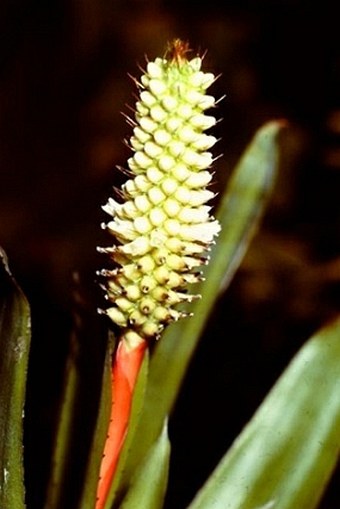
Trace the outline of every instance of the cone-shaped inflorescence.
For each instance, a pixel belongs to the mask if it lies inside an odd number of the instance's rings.
[[[210,150],[217,140],[204,132],[216,124],[215,118],[204,113],[215,105],[215,98],[205,92],[215,79],[214,74],[201,71],[202,58],[187,59],[188,47],[177,39],[172,44],[165,56],[148,63],[139,83],[140,93],[137,103],[130,145],[134,153],[128,162],[131,177],[122,187],[120,203],[111,197],[104,209],[113,218],[106,226],[115,238],[115,247],[99,250],[109,253],[116,267],[112,270],[104,270],[100,273],[107,277],[105,288],[110,307],[104,312],[123,330],[123,336],[133,343],[150,338],[157,338],[167,324],[187,314],[175,308],[180,303],[193,300],[196,296],[185,292],[187,286],[200,280],[199,267],[207,262],[207,250],[220,229],[218,222],[210,215],[210,207],[206,204],[213,196],[213,192],[205,188],[213,178],[209,170],[213,160]]]

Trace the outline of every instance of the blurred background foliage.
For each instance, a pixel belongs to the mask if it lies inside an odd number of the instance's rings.
[[[214,132],[221,138],[217,154],[224,153],[216,162],[216,191],[222,188],[246,144],[263,121],[284,117],[291,123],[282,140],[282,158],[279,178],[261,229],[227,294],[220,300],[189,372],[170,425],[170,435],[173,443],[172,466],[166,509],[185,506],[251,415],[286,364],[308,336],[340,310],[340,31],[333,1],[276,0],[210,2],[151,0],[48,0],[2,0],[0,12],[0,243],[7,252],[12,269],[32,305],[33,333],[26,418],[27,499],[35,507],[40,508],[43,500],[42,486],[47,475],[54,422],[75,304],[77,327],[86,329],[89,343],[102,345],[106,327],[96,315],[96,306],[103,304],[95,283],[95,270],[106,264],[94,248],[110,241],[98,226],[103,219],[100,207],[123,176],[113,169],[117,163],[124,166],[130,150],[121,141],[131,133],[119,112],[128,112],[127,104],[133,105],[134,86],[127,73],[138,77],[147,55],[151,58],[162,54],[167,41],[177,36],[189,41],[193,50],[206,51],[205,68],[221,75],[212,90],[217,97],[227,95],[219,106],[220,122]],[[323,500],[321,508],[335,509],[337,475]],[[96,386],[97,368],[88,367],[88,392]]]

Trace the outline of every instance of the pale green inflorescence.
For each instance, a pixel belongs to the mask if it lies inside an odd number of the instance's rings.
[[[174,41],[171,54],[148,63],[139,85],[141,91],[136,106],[133,134],[130,139],[130,145],[134,153],[127,163],[133,177],[122,186],[122,204],[111,198],[103,209],[113,218],[106,226],[116,239],[115,247],[100,250],[109,253],[117,268],[100,272],[106,277],[106,296],[111,305],[105,312],[123,331],[123,335],[134,342],[159,336],[165,326],[188,314],[176,309],[176,305],[185,301],[191,301],[197,296],[185,292],[187,286],[200,280],[199,267],[207,262],[207,250],[220,229],[219,223],[210,214],[210,206],[205,204],[215,195],[206,187],[213,178],[209,170],[214,158],[209,150],[216,142],[215,137],[204,133],[216,123],[215,117],[203,113],[215,105],[215,98],[205,92],[215,79],[214,74],[201,71],[202,59],[198,57],[188,60],[185,55],[187,48],[179,41]]]

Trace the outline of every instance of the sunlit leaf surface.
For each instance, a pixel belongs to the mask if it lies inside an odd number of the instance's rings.
[[[120,506],[120,509],[162,509],[168,478],[169,463],[170,455],[170,443],[168,438],[167,423],[165,423],[162,433],[155,443],[150,449],[145,459],[132,478],[131,485],[126,497]]]
[[[308,342],[295,357],[244,430],[240,435],[206,484],[201,490],[188,509],[312,509],[316,508],[338,459],[340,450],[340,318],[337,321],[323,329]]]

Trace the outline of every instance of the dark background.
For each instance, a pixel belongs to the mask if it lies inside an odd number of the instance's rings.
[[[41,509],[55,415],[75,302],[80,300],[101,345],[105,327],[96,314],[96,307],[102,304],[94,272],[106,263],[96,254],[95,247],[110,242],[98,226],[105,218],[100,208],[122,177],[115,169],[116,164],[124,165],[129,152],[122,141],[130,132],[120,113],[133,103],[134,86],[126,74],[139,75],[147,54],[150,59],[163,54],[167,41],[177,36],[189,41],[193,50],[207,51],[205,68],[221,75],[213,90],[217,97],[227,94],[218,111],[222,119],[215,131],[222,139],[218,148],[224,155],[216,163],[217,186],[222,188],[245,145],[263,122],[275,118],[288,118],[290,127],[284,135],[280,175],[262,226],[227,294],[220,300],[190,370],[170,426],[174,454],[166,509],[184,508],[261,401],[286,364],[311,333],[340,311],[340,36],[338,16],[331,2],[286,0],[210,2],[199,6],[197,1],[32,0],[1,1],[0,14],[0,243],[7,252],[14,274],[32,303],[33,335],[26,415],[26,464],[28,508]],[[336,509],[336,485],[340,479],[334,479],[321,505],[322,509]],[[74,270],[80,279],[75,295]],[[95,386],[95,371],[88,387]]]

